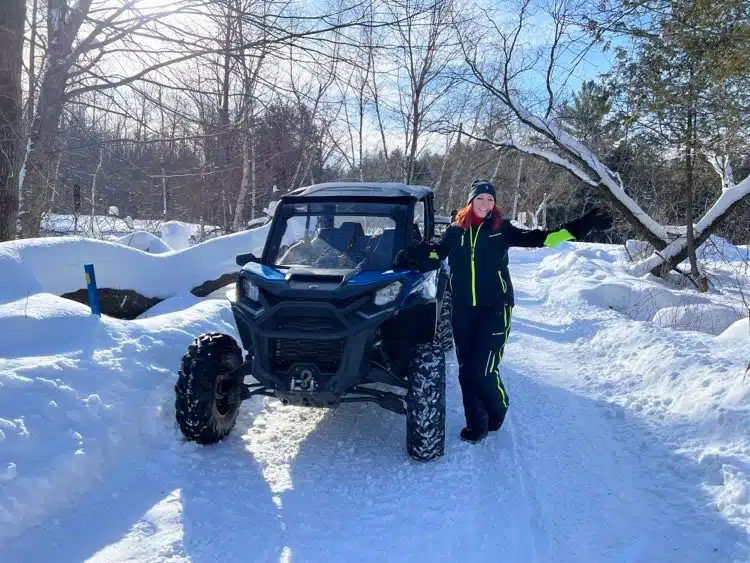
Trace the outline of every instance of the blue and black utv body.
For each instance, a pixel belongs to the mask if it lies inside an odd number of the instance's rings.
[[[198,337],[184,356],[176,388],[176,418],[185,437],[203,443],[214,443],[232,431],[241,401],[255,395],[278,397],[284,404],[330,408],[348,402],[374,402],[390,411],[406,415],[406,443],[409,456],[422,460],[433,459],[443,454],[445,429],[445,363],[442,343],[436,341],[440,311],[446,289],[444,272],[392,267],[397,251],[434,236],[433,194],[430,188],[400,184],[330,183],[300,188],[280,198],[261,258],[247,253],[236,258],[241,267],[235,288],[229,295],[245,358],[233,337],[212,333]],[[251,376],[256,381],[245,383],[245,376]]]

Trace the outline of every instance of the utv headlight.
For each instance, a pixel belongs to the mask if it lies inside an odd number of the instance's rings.
[[[242,278],[242,291],[245,296],[252,301],[259,302],[259,291],[258,286],[251,281],[247,278]]]
[[[375,305],[381,306],[389,303],[395,300],[401,292],[403,285],[400,281],[397,281],[379,290],[375,293],[374,300]]]

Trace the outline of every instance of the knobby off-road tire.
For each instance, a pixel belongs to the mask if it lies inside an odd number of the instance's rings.
[[[441,307],[436,330],[435,340],[445,353],[449,351],[453,348],[452,317],[452,293],[446,288],[445,293]]]
[[[187,439],[203,444],[216,443],[225,437],[234,427],[241,403],[242,377],[229,378],[229,374],[242,364],[242,353],[236,341],[231,336],[211,332],[195,339],[182,359],[175,390],[176,419],[181,431]]]
[[[415,349],[409,367],[409,377],[406,398],[406,433],[407,453],[411,458],[422,461],[433,460],[443,455],[445,440],[446,378],[446,368],[444,352],[437,343],[431,342],[418,345]]]

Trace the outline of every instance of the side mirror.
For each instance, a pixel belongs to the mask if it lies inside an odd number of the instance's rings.
[[[236,264],[241,267],[248,263],[252,262],[256,263],[260,263],[260,259],[256,257],[253,253],[249,253],[241,254],[236,256]]]

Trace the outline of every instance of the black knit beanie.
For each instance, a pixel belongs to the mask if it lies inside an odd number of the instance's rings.
[[[490,194],[496,200],[496,190],[493,184],[488,181],[484,180],[476,180],[472,182],[467,202],[467,204],[471,202],[477,195],[482,194]]]

